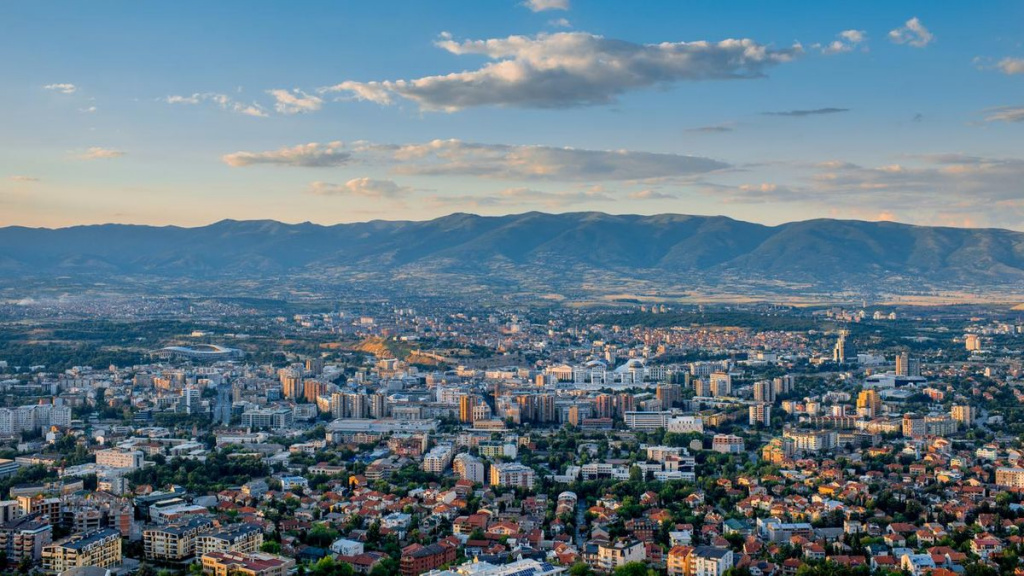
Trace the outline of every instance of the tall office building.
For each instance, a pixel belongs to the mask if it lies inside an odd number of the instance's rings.
[[[327,384],[316,380],[305,380],[303,383],[303,398],[310,403],[316,403],[318,397],[327,393]]]
[[[284,397],[292,400],[302,397],[305,391],[302,376],[295,371],[290,369],[283,369],[279,371],[279,378],[282,385]]]
[[[182,389],[182,401],[185,413],[190,414],[194,414],[200,411],[201,396],[201,392],[196,388],[189,386]]]
[[[551,423],[557,420],[555,405],[555,397],[551,394],[542,394],[537,397],[537,421],[541,423]]]
[[[636,398],[631,394],[619,394],[616,398],[617,416],[621,416],[628,412],[636,410]]]
[[[709,378],[711,390],[711,394],[716,397],[731,396],[732,392],[731,383],[731,376],[726,372],[719,371],[711,374]]]
[[[833,349],[833,361],[838,364],[854,363],[857,362],[857,354],[855,350],[848,340],[849,331],[845,330],[841,330],[839,336]]]
[[[681,391],[678,386],[670,384],[659,384],[656,389],[656,398],[661,401],[662,409],[670,409],[675,407],[681,403],[682,397]]]
[[[459,398],[459,421],[465,423],[471,423],[473,420],[473,408],[475,407],[477,398],[474,395],[466,394]]]
[[[324,360],[321,358],[308,358],[305,363],[305,368],[306,372],[317,377],[323,373],[324,365]]]
[[[966,334],[965,337],[965,346],[967,351],[977,351],[981,350],[981,339],[979,335],[975,334]]]
[[[772,381],[762,380],[754,383],[753,390],[754,401],[761,403],[770,403],[774,402],[774,393]]]
[[[896,376],[907,377],[920,376],[920,362],[919,358],[910,355],[906,350],[896,356],[895,371]]]
[[[781,377],[774,378],[772,382],[772,387],[773,397],[777,398],[782,395],[788,394],[794,389],[796,377],[790,373]]]
[[[599,394],[595,399],[595,416],[599,418],[615,418],[615,410],[614,397],[609,394]]]
[[[863,412],[870,417],[875,417],[880,415],[882,410],[882,402],[879,393],[874,389],[867,389],[860,392],[858,395],[856,404],[858,412]]]
[[[771,405],[766,403],[760,403],[749,406],[749,426],[755,426],[760,425],[769,426],[771,421]]]
[[[951,418],[967,427],[972,425],[976,416],[976,409],[970,405],[961,404],[952,406],[951,411]]]
[[[387,395],[378,392],[369,397],[369,414],[371,418],[378,419],[387,418]]]

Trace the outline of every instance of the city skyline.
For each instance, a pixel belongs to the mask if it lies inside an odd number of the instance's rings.
[[[826,217],[1020,230],[1024,206],[1015,187],[1024,173],[1024,159],[1014,145],[1024,114],[1017,89],[1024,76],[1020,5],[994,1],[985,9],[920,2],[870,2],[852,6],[741,2],[726,8],[709,3],[648,3],[639,15],[634,6],[578,0],[512,1],[496,3],[300,4],[220,2],[215,5],[129,5],[121,3],[7,3],[0,14],[9,27],[0,44],[8,54],[0,113],[6,136],[0,145],[0,225],[57,226],[111,222],[197,226],[228,218],[328,224],[383,219],[425,220],[458,211],[494,215],[529,211],[716,214],[767,224]]]

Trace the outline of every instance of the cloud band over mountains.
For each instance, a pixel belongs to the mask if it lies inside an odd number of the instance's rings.
[[[705,157],[620,150],[592,150],[543,146],[480,144],[451,139],[398,145],[357,142],[346,144],[341,142],[311,143],[264,152],[237,152],[223,156],[222,160],[231,167],[262,165],[321,168],[354,164],[378,164],[388,166],[393,173],[407,175],[464,175],[498,179],[568,181],[609,180],[621,181],[695,176],[729,168],[730,164]]]

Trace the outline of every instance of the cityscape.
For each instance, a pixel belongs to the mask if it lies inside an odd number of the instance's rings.
[[[1002,0],[979,5],[910,1],[845,3],[556,0],[331,2],[264,0],[166,3],[11,0],[0,5],[0,46],[5,52],[0,122],[0,575],[36,576],[1024,576],[1024,157],[1021,152],[1024,5]]]

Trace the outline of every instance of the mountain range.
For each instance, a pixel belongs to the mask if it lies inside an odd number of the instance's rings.
[[[110,224],[51,229],[16,227],[0,228],[0,274],[10,286],[26,279],[97,278],[201,279],[205,281],[304,279],[332,282],[339,286],[356,281],[414,290],[421,284],[438,293],[478,290],[589,292],[629,292],[632,282],[651,290],[750,283],[787,290],[973,289],[999,290],[1024,284],[1024,233],[1006,230],[915,226],[896,223],[820,219],[769,226],[721,217],[668,214],[648,216],[590,213],[529,213],[492,217],[459,213],[427,221],[379,221],[325,226],[308,223],[288,224],[275,221],[225,221],[194,228]]]

